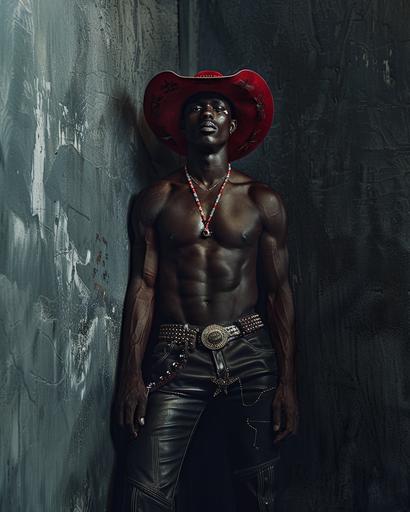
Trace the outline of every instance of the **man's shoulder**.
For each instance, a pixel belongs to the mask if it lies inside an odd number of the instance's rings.
[[[280,194],[265,182],[259,181],[242,171],[235,171],[235,179],[234,183],[247,185],[248,189],[248,195],[255,204],[256,206],[271,210],[277,210],[283,207],[283,201]]]
[[[175,186],[180,182],[181,175],[181,171],[178,170],[158,180],[142,189],[135,197],[133,210],[134,216],[141,220],[145,224],[150,224],[154,222],[166,203],[170,194]]]
[[[154,182],[140,191],[137,197],[139,196],[143,199],[148,199],[161,200],[170,193],[173,187],[174,186],[183,182],[184,175],[181,169],[177,169],[179,170],[174,171]]]
[[[268,184],[264,182],[255,179],[242,172],[238,178],[238,179],[243,181],[248,180],[248,196],[251,200],[259,212],[262,223],[265,229],[273,234],[284,233],[286,230],[286,223],[287,225],[285,207],[281,195]]]
[[[250,196],[257,206],[263,207],[264,209],[275,210],[275,211],[279,209],[284,208],[283,201],[281,195],[269,185],[263,182],[255,181],[250,188],[249,192]]]

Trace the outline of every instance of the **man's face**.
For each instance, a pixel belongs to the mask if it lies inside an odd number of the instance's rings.
[[[215,93],[202,93],[197,95],[192,96],[185,105],[182,114],[182,127],[188,144],[210,148],[213,146],[222,146],[228,142],[230,136],[236,128],[237,124],[236,120],[232,118],[232,114],[229,102],[222,97]]]

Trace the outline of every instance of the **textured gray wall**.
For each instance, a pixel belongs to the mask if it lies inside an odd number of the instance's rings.
[[[130,197],[146,182],[152,168],[138,134],[137,119],[145,83],[160,68],[176,68],[178,64],[177,5],[175,1],[91,0],[0,0],[0,191],[1,213],[0,280],[1,341],[0,380],[1,433],[0,438],[0,510],[28,512],[75,511],[103,511],[105,506],[113,458],[109,415],[119,338],[123,300],[128,274],[128,241],[126,220]]]

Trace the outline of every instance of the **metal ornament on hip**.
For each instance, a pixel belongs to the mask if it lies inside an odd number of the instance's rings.
[[[229,334],[223,326],[216,324],[212,324],[203,329],[201,336],[201,341],[204,346],[212,350],[217,350],[223,348],[228,342],[229,338]]]

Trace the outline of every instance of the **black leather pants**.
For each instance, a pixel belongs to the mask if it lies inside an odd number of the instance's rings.
[[[179,370],[175,378],[149,394],[145,424],[137,438],[129,441],[127,453],[125,491],[122,512],[161,512],[174,510],[174,499],[180,473],[192,436],[204,410],[208,407],[214,408],[220,419],[220,435],[224,436],[232,469],[238,512],[273,512],[275,508],[274,476],[279,457],[278,447],[273,444],[272,403],[277,383],[276,355],[272,347],[268,332],[263,328],[251,334],[231,341],[221,350],[211,351],[201,346],[196,347],[189,355],[186,365]],[[165,342],[159,342],[155,347],[150,366],[150,374],[160,373],[168,365],[178,358],[178,350]]]

